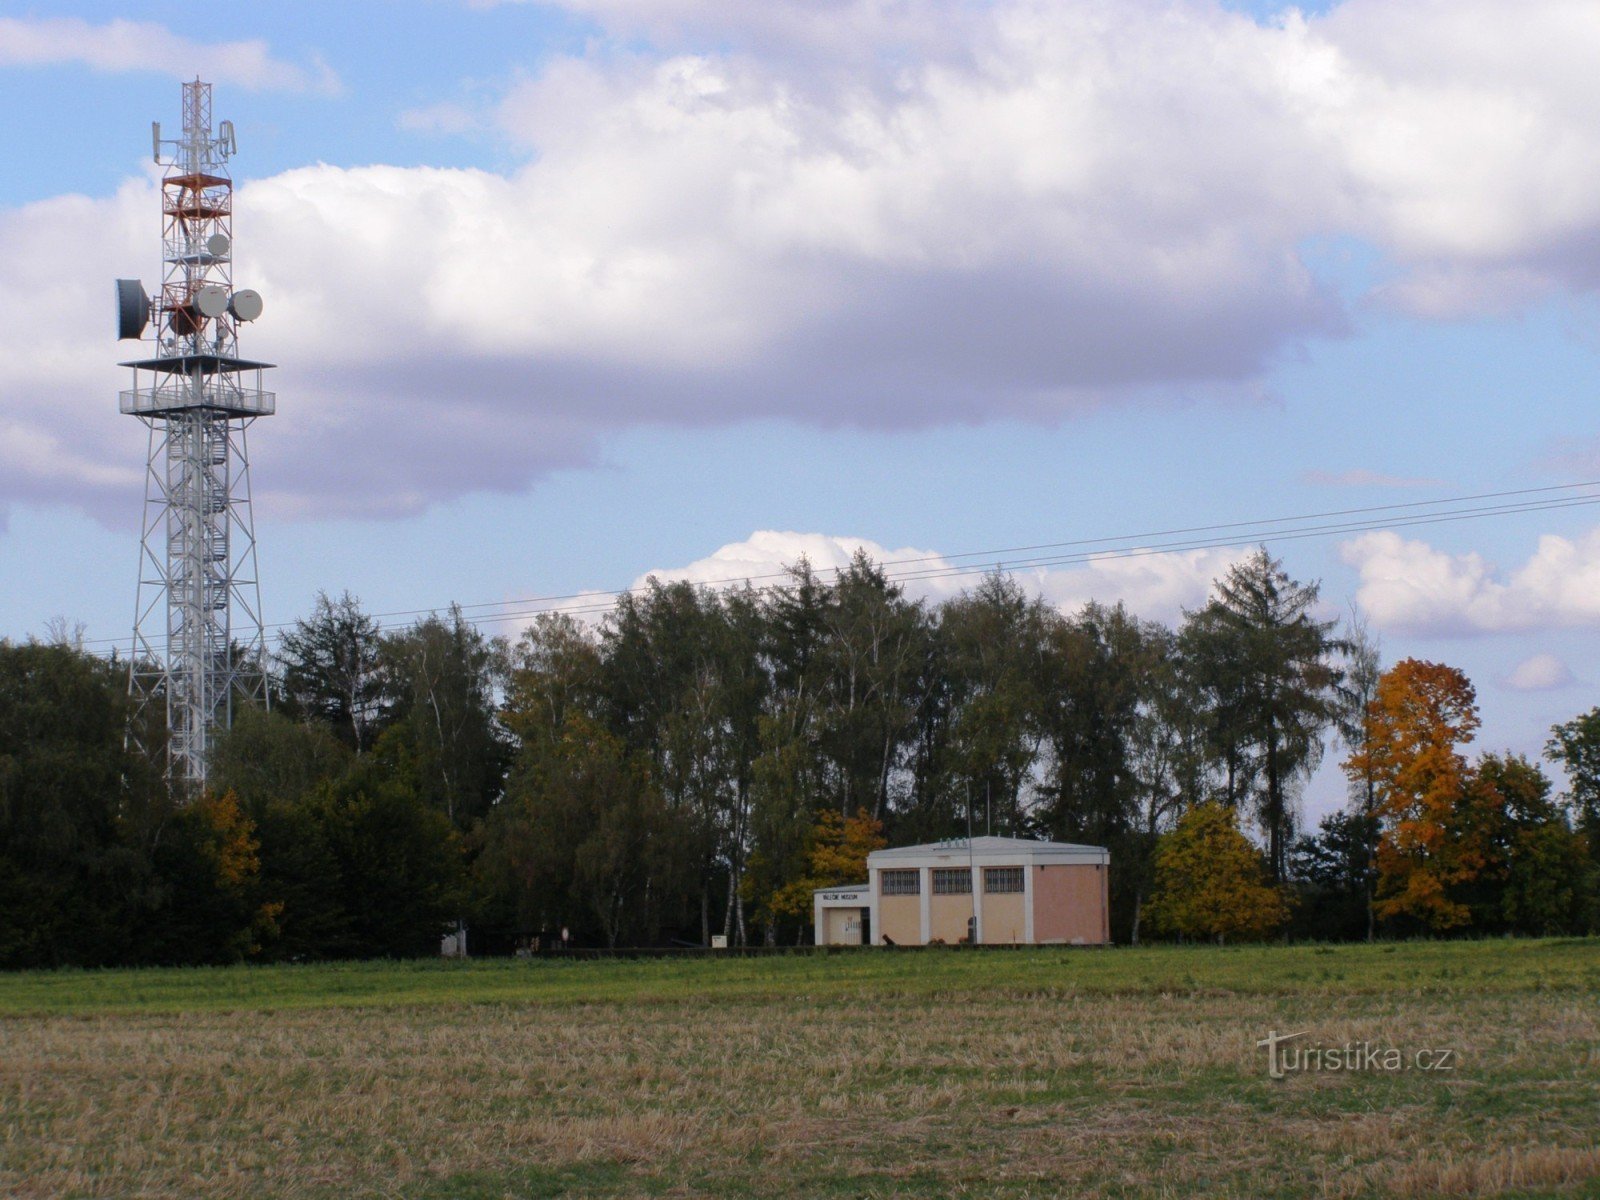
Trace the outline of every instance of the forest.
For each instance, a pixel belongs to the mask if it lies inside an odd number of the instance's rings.
[[[464,927],[473,953],[505,953],[566,937],[577,946],[793,944],[810,940],[810,888],[859,881],[869,848],[988,833],[1104,845],[1111,850],[1114,941],[1362,938],[1600,931],[1600,707],[1553,728],[1544,757],[1565,788],[1538,761],[1494,750],[1468,756],[1480,725],[1472,682],[1450,665],[1407,659],[1388,665],[1360,617],[1330,619],[1317,593],[1262,549],[1236,564],[1175,628],[1097,603],[1064,615],[998,572],[938,605],[912,598],[865,555],[827,580],[801,561],[781,587],[714,590],[661,581],[622,595],[598,622],[547,612],[514,636],[490,636],[454,609],[387,631],[351,595],[325,596],[281,637],[271,657],[270,705],[241,708],[215,744],[203,795],[176,795],[164,780],[160,728],[131,728],[127,663],[93,656],[69,638],[0,644],[0,966],[287,961],[438,954],[441,936]],[[1311,827],[1301,816],[1304,782],[1333,753],[1348,782],[1348,804]]]

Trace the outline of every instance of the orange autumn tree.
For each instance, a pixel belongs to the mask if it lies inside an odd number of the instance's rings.
[[[882,822],[872,818],[864,808],[848,820],[832,809],[822,811],[809,833],[808,868],[805,874],[780,888],[771,898],[770,908],[775,913],[787,916],[808,918],[812,913],[813,891],[823,888],[859,882],[867,878],[867,855],[886,846]]]
[[[1410,916],[1439,932],[1469,921],[1469,908],[1449,896],[1452,886],[1473,880],[1485,862],[1467,819],[1471,770],[1458,748],[1471,741],[1480,724],[1474,687],[1460,670],[1441,664],[1406,658],[1381,676],[1367,713],[1365,746],[1344,762],[1345,773],[1354,780],[1370,778],[1375,785],[1381,831],[1376,853],[1378,892],[1375,910],[1380,917]]]

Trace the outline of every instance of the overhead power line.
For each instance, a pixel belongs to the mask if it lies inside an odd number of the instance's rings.
[[[1111,536],[881,560],[877,565],[891,582],[906,583],[957,579],[999,571],[1021,574],[1105,561],[1364,533],[1600,505],[1600,480],[1534,488],[1489,492],[1399,504],[1370,506]],[[456,608],[473,624],[490,625],[526,620],[551,611],[583,616],[610,610],[623,595],[645,593],[648,584],[637,587],[609,589],[371,613],[381,631],[401,628],[416,618]],[[715,589],[748,584],[762,591],[784,586],[793,578],[787,569],[695,581],[696,585]],[[85,647],[107,647],[101,653],[126,652],[127,639],[87,640]],[[268,642],[277,645],[295,621],[267,625]],[[818,577],[836,579],[844,568],[817,569]]]

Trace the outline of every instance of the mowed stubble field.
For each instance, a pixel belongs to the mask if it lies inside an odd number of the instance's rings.
[[[464,1197],[557,1196],[1491,1196],[1600,1195],[1600,941],[1557,940],[1320,947],[878,952],[759,959],[378,964],[156,971],[28,973],[0,976],[0,1196]],[[1271,1081],[1258,1040],[1271,1030],[1309,1032],[1303,1042],[1455,1050],[1456,1070],[1307,1074]]]

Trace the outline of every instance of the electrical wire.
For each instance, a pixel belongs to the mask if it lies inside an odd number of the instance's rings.
[[[1435,500],[1360,507],[1111,536],[882,560],[875,564],[891,583],[949,581],[994,572],[1021,574],[1105,561],[1338,536],[1600,505],[1600,488],[1600,480],[1463,495]],[[554,611],[582,617],[610,610],[622,596],[646,594],[649,583],[640,586],[370,613],[379,631],[391,631],[412,623],[408,620],[455,608],[475,627],[515,623]],[[713,589],[750,585],[760,591],[781,590],[793,581],[789,569],[696,581],[696,586]],[[86,639],[82,646],[105,657],[126,652],[132,646],[129,638]],[[263,640],[276,647],[297,620],[264,625]],[[825,568],[815,571],[819,579],[836,578],[847,568]]]

